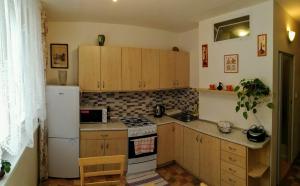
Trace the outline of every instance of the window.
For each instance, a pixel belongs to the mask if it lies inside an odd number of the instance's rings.
[[[238,38],[248,36],[250,33],[250,16],[248,15],[246,16],[245,16],[229,20],[214,24],[214,41],[220,41],[230,39]]]
[[[12,155],[17,155],[23,147],[22,144],[31,145],[33,142],[33,136],[34,130],[38,124],[38,119],[45,120],[45,93],[44,76],[42,52],[41,31],[40,3],[39,0],[1,0],[0,3],[0,160],[4,151]]]

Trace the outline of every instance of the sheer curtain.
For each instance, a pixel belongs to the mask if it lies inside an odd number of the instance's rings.
[[[1,0],[0,3],[0,160],[4,151],[12,155],[18,154],[23,145],[33,146],[33,135],[39,121],[42,122],[45,120],[45,92],[43,60],[41,36],[41,21],[39,0]]]

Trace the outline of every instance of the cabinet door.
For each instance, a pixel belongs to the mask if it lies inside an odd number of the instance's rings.
[[[165,89],[174,88],[175,86],[175,73],[176,67],[175,69],[176,64],[175,60],[176,56],[176,53],[172,51],[160,51],[160,64],[159,71],[160,83],[160,87],[161,89]]]
[[[176,87],[184,88],[189,87],[189,80],[190,62],[189,53],[185,52],[178,52],[176,55]]]
[[[159,50],[151,49],[142,49],[142,82],[143,80],[142,86],[144,90],[148,90],[159,89]]]
[[[123,90],[139,90],[142,88],[141,75],[141,49],[137,48],[122,48],[122,86]]]
[[[99,91],[100,89],[100,47],[98,46],[82,46],[80,47],[79,48],[79,85],[81,90],[86,91]]]
[[[188,128],[184,128],[184,162],[183,167],[195,176],[199,176],[199,133],[193,130]]]
[[[173,130],[173,124],[166,124],[158,126],[157,132],[158,136],[158,147],[157,160],[157,164],[160,165],[168,162],[173,161],[174,157],[173,148],[174,139]]]
[[[118,155],[126,155],[127,158],[128,142],[128,138],[117,138],[115,139],[109,139],[105,140],[105,156]],[[110,170],[117,169],[120,167],[117,165],[104,165],[104,170]]]
[[[219,186],[220,184],[220,168],[221,160],[220,153],[221,155],[220,148],[221,148],[220,143],[220,139],[203,134],[201,134],[200,139],[200,153],[199,158],[200,156],[199,167],[199,178],[209,185],[214,186]]]
[[[121,90],[121,62],[121,48],[119,47],[101,47],[101,90],[104,91],[116,91]]]
[[[174,159],[179,165],[183,166],[183,149],[184,145],[183,140],[184,127],[178,124],[174,124]]]
[[[103,156],[104,154],[104,140],[80,140],[80,156],[81,158],[88,157]],[[86,168],[87,171],[91,171],[102,170],[103,168],[104,167],[100,165],[98,166],[91,166]]]

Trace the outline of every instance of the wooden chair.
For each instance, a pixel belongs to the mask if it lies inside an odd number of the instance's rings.
[[[121,180],[124,174],[125,159],[125,155],[117,155],[113,156],[103,156],[95,157],[81,158],[79,159],[80,173],[80,184],[81,186],[94,185],[121,185]],[[120,164],[120,169],[114,170],[107,170],[101,171],[89,172],[85,171],[85,167],[87,166],[100,165],[106,165],[108,164]],[[85,183],[85,178],[92,177],[106,176],[110,176],[113,175],[118,175],[121,177],[117,180],[105,181],[101,181]]]

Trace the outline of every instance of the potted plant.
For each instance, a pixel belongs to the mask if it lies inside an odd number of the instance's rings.
[[[236,112],[238,112],[242,109],[243,109],[243,113],[242,114],[243,116],[247,121],[248,117],[250,111],[254,114],[258,113],[257,112],[257,106],[261,104],[265,103],[266,106],[271,109],[273,108],[273,103],[269,102],[267,98],[270,94],[270,90],[260,79],[257,78],[253,79],[242,79],[239,84],[239,85],[235,87],[234,91],[237,93],[238,99],[236,109],[235,107]]]
[[[11,168],[11,163],[10,162],[6,160],[2,160],[1,163],[0,176],[0,180],[4,177],[5,173],[9,173]]]

